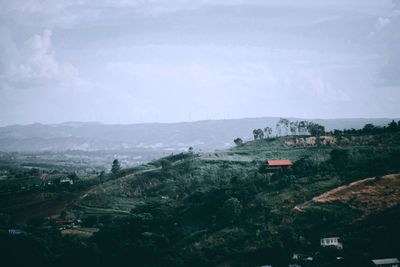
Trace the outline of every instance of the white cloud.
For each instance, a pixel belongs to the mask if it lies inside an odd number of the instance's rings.
[[[375,22],[375,27],[374,31],[370,32],[369,36],[370,38],[375,36],[376,34],[380,32],[386,27],[399,17],[400,17],[400,0],[392,0],[393,4],[393,8],[391,12],[386,16],[379,17],[376,23]]]
[[[176,70],[159,66],[152,64],[138,64],[133,62],[120,61],[116,62],[112,62],[107,64],[107,69],[114,74],[121,76],[133,76],[139,78],[147,79],[151,79],[157,77],[158,79],[163,78],[177,78],[178,74]]]
[[[141,81],[148,86],[152,84],[158,84],[178,86],[182,88],[196,88],[200,90],[209,90],[218,91],[225,90],[224,88],[240,88],[262,85],[262,86],[271,87],[278,84],[278,79],[271,68],[264,64],[249,63],[235,64],[230,66],[207,63],[197,63],[193,62],[180,65],[168,64],[170,65],[154,64],[141,64],[125,61],[113,62],[107,64],[107,71],[119,81],[126,80],[126,84]]]
[[[103,0],[96,1],[82,0],[0,0],[0,15],[2,24],[0,28],[0,102],[2,119],[10,123],[20,121],[70,120],[137,121],[166,121],[187,119],[183,113],[190,110],[192,118],[208,118],[210,113],[215,119],[228,112],[230,117],[280,115],[332,116],[346,116],[345,106],[352,112],[354,102],[348,100],[366,101],[359,110],[360,115],[369,113],[368,103],[379,105],[384,112],[389,104],[370,96],[382,86],[374,84],[381,66],[386,66],[381,76],[387,80],[398,79],[398,44],[396,24],[400,17],[399,7],[391,10],[390,1],[360,0],[349,1],[343,0],[307,0],[295,2],[291,0]],[[35,87],[41,90],[11,90]],[[369,31],[374,31],[374,36],[366,40]],[[44,110],[42,102],[52,106]],[[398,88],[392,86],[387,95]],[[313,110],[324,109],[325,113]],[[400,0],[393,3],[398,7]]]
[[[52,47],[52,33],[50,30],[46,30],[41,34],[36,34],[27,40],[17,53],[16,58],[9,58],[9,63],[0,75],[6,83],[8,83],[9,87],[34,87],[46,85],[57,86],[76,84],[79,80],[79,74],[77,69],[71,63],[58,61],[55,52]]]
[[[400,85],[400,77],[398,74],[400,70],[400,56],[398,46],[399,41],[400,43],[400,0],[392,0],[392,10],[385,16],[379,17],[375,25],[375,30],[369,34],[370,41],[379,49],[378,53],[380,54],[380,69],[378,72],[378,79],[376,82],[378,86],[387,86],[391,87]]]
[[[29,26],[33,26],[34,25],[43,27],[66,26],[70,26],[76,22],[78,13],[74,12],[74,8],[80,6],[81,2],[80,0],[59,0],[55,1],[47,0],[18,0],[8,1],[0,0],[0,15],[8,22],[14,23],[15,22]]]
[[[317,100],[321,100],[325,102],[338,101],[349,101],[350,99],[349,95],[346,92],[335,86],[333,86],[331,82],[326,80],[320,70],[306,69],[303,68],[298,71],[296,80],[300,82],[299,86],[306,95],[310,95],[315,96]]]

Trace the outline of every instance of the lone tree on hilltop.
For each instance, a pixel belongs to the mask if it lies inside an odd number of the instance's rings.
[[[312,122],[308,124],[307,129],[312,136],[320,136],[325,134],[325,127],[321,125],[314,123],[313,124]]]
[[[269,137],[270,139],[270,137],[272,133],[272,128],[267,126],[267,127],[264,128],[264,132],[268,140]]]
[[[115,176],[121,169],[121,165],[118,159],[115,159],[112,164],[111,171]]]
[[[288,119],[282,118],[281,117],[276,125],[277,129],[277,130],[279,133],[280,136],[282,132],[282,129],[285,130],[285,135],[288,135],[289,131],[289,123],[290,123]]]
[[[290,122],[289,126],[291,134],[294,135],[298,134],[297,133],[298,126],[299,122],[297,121],[293,122]]]
[[[307,121],[300,121],[297,126],[298,128],[298,132],[300,135],[304,135],[307,134],[307,130],[309,122]]]
[[[243,140],[240,138],[236,138],[235,140],[234,138],[234,143],[238,146],[242,146],[243,144]]]
[[[253,132],[254,140],[260,139],[260,140],[264,138],[264,133],[262,129],[254,129]]]

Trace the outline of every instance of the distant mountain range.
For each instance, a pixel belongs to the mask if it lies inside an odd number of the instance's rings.
[[[256,128],[264,128],[268,126],[274,129],[279,117],[265,117],[263,118],[250,118],[223,120],[209,120],[192,122],[170,123],[150,123],[123,125],[115,125],[92,122],[71,122],[56,124],[43,124],[17,125],[0,127],[0,151],[9,152],[66,151],[70,150],[91,151],[124,151],[147,150],[168,151],[187,150],[190,146],[197,150],[209,150],[233,146],[233,139],[239,137],[246,141],[252,139],[252,130]],[[318,119],[308,120],[325,126],[326,130],[350,128],[361,128],[368,123],[381,126],[388,124],[392,119],[387,118],[361,119]],[[303,120],[298,118],[288,118],[292,121]]]

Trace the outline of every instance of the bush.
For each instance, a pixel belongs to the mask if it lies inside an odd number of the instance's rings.
[[[227,200],[224,203],[222,207],[222,209],[220,213],[222,217],[222,221],[229,222],[227,223],[232,223],[241,215],[242,209],[242,205],[240,201],[236,198],[234,197],[232,197]]]

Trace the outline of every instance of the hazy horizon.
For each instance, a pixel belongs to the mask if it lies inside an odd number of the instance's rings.
[[[313,117],[307,118],[293,117],[271,116],[262,116],[260,117],[244,117],[224,119],[225,118],[217,119],[203,119],[187,121],[171,121],[159,122],[155,121],[143,122],[138,122],[116,123],[112,123],[97,121],[71,121],[51,122],[45,123],[47,122],[35,122],[23,124],[19,123],[14,124],[0,125],[0,127],[21,126],[26,126],[38,124],[43,125],[52,125],[75,124],[73,123],[82,124],[99,124],[108,126],[117,125],[130,125],[153,124],[176,124],[195,123],[211,121],[226,121],[239,120],[266,119],[270,119],[274,118],[277,119],[282,118],[286,118],[290,120],[308,120],[312,121],[317,120],[331,121],[338,120],[381,120],[379,119],[386,120],[394,120],[397,122],[400,118],[400,117],[348,117],[326,118],[311,118]]]
[[[207,120],[270,117],[322,118],[399,118],[400,80],[400,53],[397,48],[400,41],[400,0],[384,0],[322,1],[312,0],[299,1],[221,0],[214,1],[204,0],[98,1],[76,0],[48,1],[30,0],[0,1],[0,126],[19,124],[77,122],[97,122],[109,124],[167,123]]]
[[[140,122],[134,122],[118,123],[95,121],[71,121],[49,122],[42,122],[20,123],[8,124],[4,125],[0,125],[0,127],[19,126],[27,126],[36,124],[47,125],[55,125],[79,123],[86,124],[90,124],[113,125],[125,125],[148,124],[171,124],[188,123],[192,123],[210,121],[224,121],[237,120],[256,119],[277,118],[282,118],[304,120],[311,120],[309,121],[318,120],[369,120],[367,119],[375,120],[379,119],[396,120],[394,121],[400,120],[400,117],[348,117],[326,118],[304,118],[294,117],[272,116],[263,116],[259,117],[250,117],[232,118],[226,119],[222,118],[210,119],[203,119],[187,121],[181,120],[183,121],[168,121],[160,122],[156,121]]]

